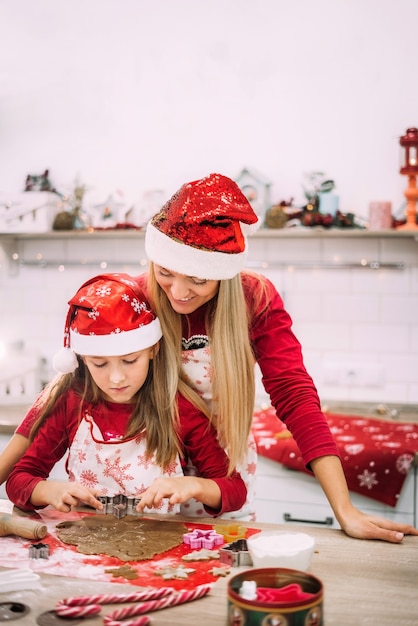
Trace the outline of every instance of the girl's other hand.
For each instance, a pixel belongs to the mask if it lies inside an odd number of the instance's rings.
[[[137,507],[137,512],[143,512],[145,508],[158,508],[164,498],[168,498],[171,505],[183,503],[192,498],[194,498],[211,508],[216,509],[221,506],[221,493],[217,483],[212,480],[193,476],[184,477],[162,478],[155,479],[148,489],[140,494],[141,499]]]

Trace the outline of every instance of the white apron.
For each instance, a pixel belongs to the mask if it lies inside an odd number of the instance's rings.
[[[186,374],[191,385],[207,403],[210,407],[212,403],[212,388],[210,347],[206,347],[183,351],[182,354],[182,363],[183,369]],[[257,453],[255,440],[251,432],[248,441],[248,453],[246,459],[236,468],[239,472],[247,488],[247,499],[245,504],[240,510],[223,514],[219,518],[230,519],[240,519],[246,521],[255,521],[255,486],[257,459]],[[182,504],[180,508],[182,514],[190,516],[204,516],[205,512],[202,505],[195,501],[191,500],[186,503]],[[196,469],[189,465],[186,473],[192,473],[196,474]]]
[[[100,494],[111,497],[120,494],[130,497],[138,497],[156,478],[165,477],[177,477],[184,476],[179,457],[168,470],[164,471],[156,464],[154,456],[149,459],[145,459],[146,445],[145,437],[137,437],[124,441],[116,440],[104,441],[99,428],[90,415],[86,414],[81,421],[69,451],[67,466],[70,481],[79,482],[87,487],[100,490]],[[163,500],[159,508],[146,509],[146,512],[159,513],[179,513],[180,509],[179,505],[170,505],[167,498]]]

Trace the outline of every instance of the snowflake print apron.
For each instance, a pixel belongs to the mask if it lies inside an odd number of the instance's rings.
[[[211,363],[210,348],[206,345],[205,347],[187,350],[182,350],[182,363],[183,369],[188,378],[189,382],[193,387],[206,402],[210,406],[212,402],[211,369]],[[257,458],[256,443],[252,433],[250,433],[248,441],[248,453],[246,458],[237,468],[247,488],[247,499],[245,504],[240,510],[223,514],[219,518],[230,519],[240,519],[244,521],[255,521],[255,507],[254,503],[255,495],[255,485]],[[190,499],[187,503],[182,504],[180,508],[182,514],[189,516],[207,516],[202,504]],[[189,465],[185,473],[196,474],[196,469]]]
[[[156,464],[154,456],[147,460],[145,455],[146,449],[145,438],[136,437],[125,441],[115,440],[104,441],[99,428],[90,415],[86,413],[81,421],[69,451],[68,462],[68,471],[70,480],[79,482],[87,487],[99,489],[101,493],[110,497],[122,493],[128,497],[138,497],[156,478],[165,477],[179,477],[184,476],[179,457],[168,470],[164,471]],[[164,514],[169,513],[180,513],[180,505],[170,505],[167,498],[163,500],[160,508],[145,509],[145,512]]]

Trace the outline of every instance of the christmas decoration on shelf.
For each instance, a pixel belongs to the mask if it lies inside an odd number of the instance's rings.
[[[266,213],[265,222],[265,226],[268,228],[284,228],[288,223],[290,216],[286,209],[290,209],[292,207],[293,199],[292,197],[289,201],[283,200],[277,204],[270,207]]]
[[[49,178],[49,170],[47,169],[40,175],[27,174],[25,182],[25,186],[24,191],[27,192],[39,191],[44,192],[51,192],[59,194],[51,182]]]
[[[339,197],[331,192],[335,189],[335,182],[320,171],[313,171],[305,175],[305,180],[302,185],[307,202],[303,207],[293,207],[293,197],[289,201],[283,200],[275,204],[266,212],[265,226],[269,228],[308,227],[339,228],[365,228],[353,213],[343,213],[338,209]]]
[[[417,211],[418,191],[416,181],[416,177],[418,173],[418,128],[412,127],[407,129],[406,134],[400,137],[399,141],[401,148],[401,161],[400,174],[408,176],[408,186],[404,193],[407,202],[406,211],[406,222],[396,226],[397,230],[418,230],[417,217]]]
[[[57,210],[61,204],[62,195],[50,181],[48,168],[41,175],[27,174],[23,188],[19,193],[0,193],[0,230],[4,232],[46,232],[50,230]]]
[[[305,175],[305,183],[302,184],[305,195],[308,201],[307,206],[307,210],[312,211],[319,211],[325,215],[329,214],[336,215],[338,209],[339,201],[338,196],[331,192],[335,189],[335,181],[326,177],[324,172],[320,171],[312,171]]]
[[[79,177],[76,177],[72,191],[69,196],[63,196],[62,210],[56,215],[52,226],[53,230],[87,230],[91,228],[91,219],[88,213],[85,209],[83,205],[84,196],[86,192],[86,186],[80,182]]]

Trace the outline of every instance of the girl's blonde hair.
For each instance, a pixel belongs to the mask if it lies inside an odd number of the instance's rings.
[[[135,398],[135,405],[128,423],[125,439],[141,435],[145,431],[147,456],[155,455],[156,463],[163,468],[168,467],[178,455],[183,456],[181,443],[178,438],[177,373],[177,363],[166,348],[164,337],[159,341],[159,349],[154,349],[154,356],[150,363],[147,378]],[[35,406],[38,412],[38,417],[32,427],[30,438],[33,439],[43,422],[51,413],[62,395],[72,389],[80,399],[80,420],[84,411],[89,411],[94,415],[95,410],[104,400],[103,393],[95,383],[81,357],[77,356],[78,366],[73,373],[59,375],[48,384],[39,396]],[[208,409],[200,399],[199,406],[209,418]]]
[[[228,453],[230,471],[245,458],[248,450],[248,440],[253,416],[255,399],[255,375],[254,370],[255,360],[249,337],[249,323],[252,313],[245,299],[240,274],[231,279],[220,281],[218,293],[207,308],[206,329],[210,344],[211,356],[212,404],[210,418],[217,428],[219,441]],[[171,370],[174,376],[176,370],[181,382],[182,390],[192,402],[201,397],[195,392],[186,394],[185,390],[190,389],[190,383],[182,369],[181,357],[182,335],[181,316],[174,311],[166,295],[156,281],[153,264],[151,261],[147,285],[147,290],[151,305],[159,318],[166,344],[168,359],[171,364],[178,364]],[[174,402],[175,381],[171,381],[172,391],[170,401]]]

